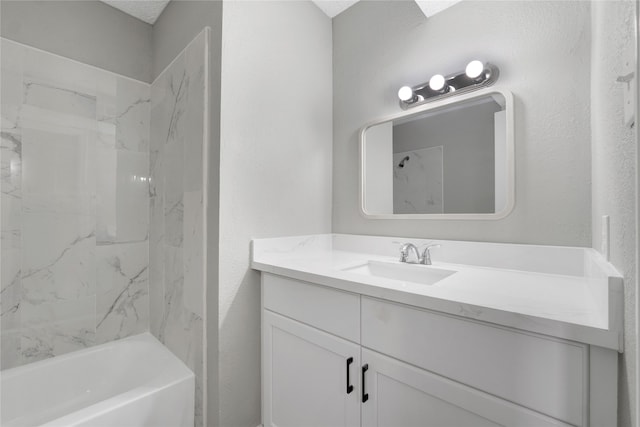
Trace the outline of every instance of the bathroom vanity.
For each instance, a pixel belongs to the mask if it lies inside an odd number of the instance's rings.
[[[252,267],[262,272],[262,418],[264,426],[495,426],[616,426],[618,352],[622,352],[622,277],[592,249],[344,235],[309,236],[253,240]],[[399,262],[399,247],[407,241],[419,246],[434,242],[442,246],[432,250],[433,266]]]

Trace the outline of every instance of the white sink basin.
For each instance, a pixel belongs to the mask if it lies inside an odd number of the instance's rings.
[[[353,273],[408,282],[412,282],[427,285],[432,285],[445,278],[457,272],[456,271],[438,268],[430,266],[416,264],[396,263],[377,261],[368,261],[367,263],[357,266],[344,269],[342,271]]]

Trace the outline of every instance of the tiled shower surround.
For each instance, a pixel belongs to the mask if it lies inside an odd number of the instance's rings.
[[[206,93],[205,83],[208,30],[204,30],[188,46],[154,82],[151,87],[151,169],[150,274],[151,332],[188,365],[196,375],[196,405],[195,420],[196,426],[203,425],[203,353],[204,319],[203,224],[203,196],[205,119],[207,112],[205,107]]]
[[[2,281],[2,369],[47,358],[147,330],[149,319],[148,286],[148,185],[150,102],[149,85],[2,39],[1,62],[2,135],[0,158],[2,174],[1,225]]]
[[[1,38],[1,236],[1,369],[9,368],[150,330],[197,374],[196,425],[203,425],[203,266],[203,152],[207,31],[203,31],[151,85],[16,43]]]
[[[443,213],[443,171],[444,167],[443,160],[444,146],[439,146],[431,147],[396,153],[393,154],[393,213],[399,214],[434,213]]]

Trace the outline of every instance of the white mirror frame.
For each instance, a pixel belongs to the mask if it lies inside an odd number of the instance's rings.
[[[515,205],[515,138],[514,123],[515,119],[513,94],[506,90],[497,89],[493,87],[448,98],[430,103],[377,120],[362,127],[359,133],[360,157],[360,212],[366,219],[421,219],[444,220],[501,220],[511,213]],[[506,201],[504,209],[499,212],[488,214],[400,214],[377,214],[366,212],[366,151],[365,132],[373,126],[401,118],[432,110],[440,109],[460,102],[488,96],[494,94],[503,95],[505,102],[506,128]]]

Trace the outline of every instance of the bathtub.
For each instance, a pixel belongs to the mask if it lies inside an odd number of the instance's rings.
[[[136,427],[140,426],[159,427],[194,427],[194,397],[195,385],[194,374],[175,356],[149,333],[145,333],[124,339],[0,372],[0,426],[5,427],[47,426]]]

